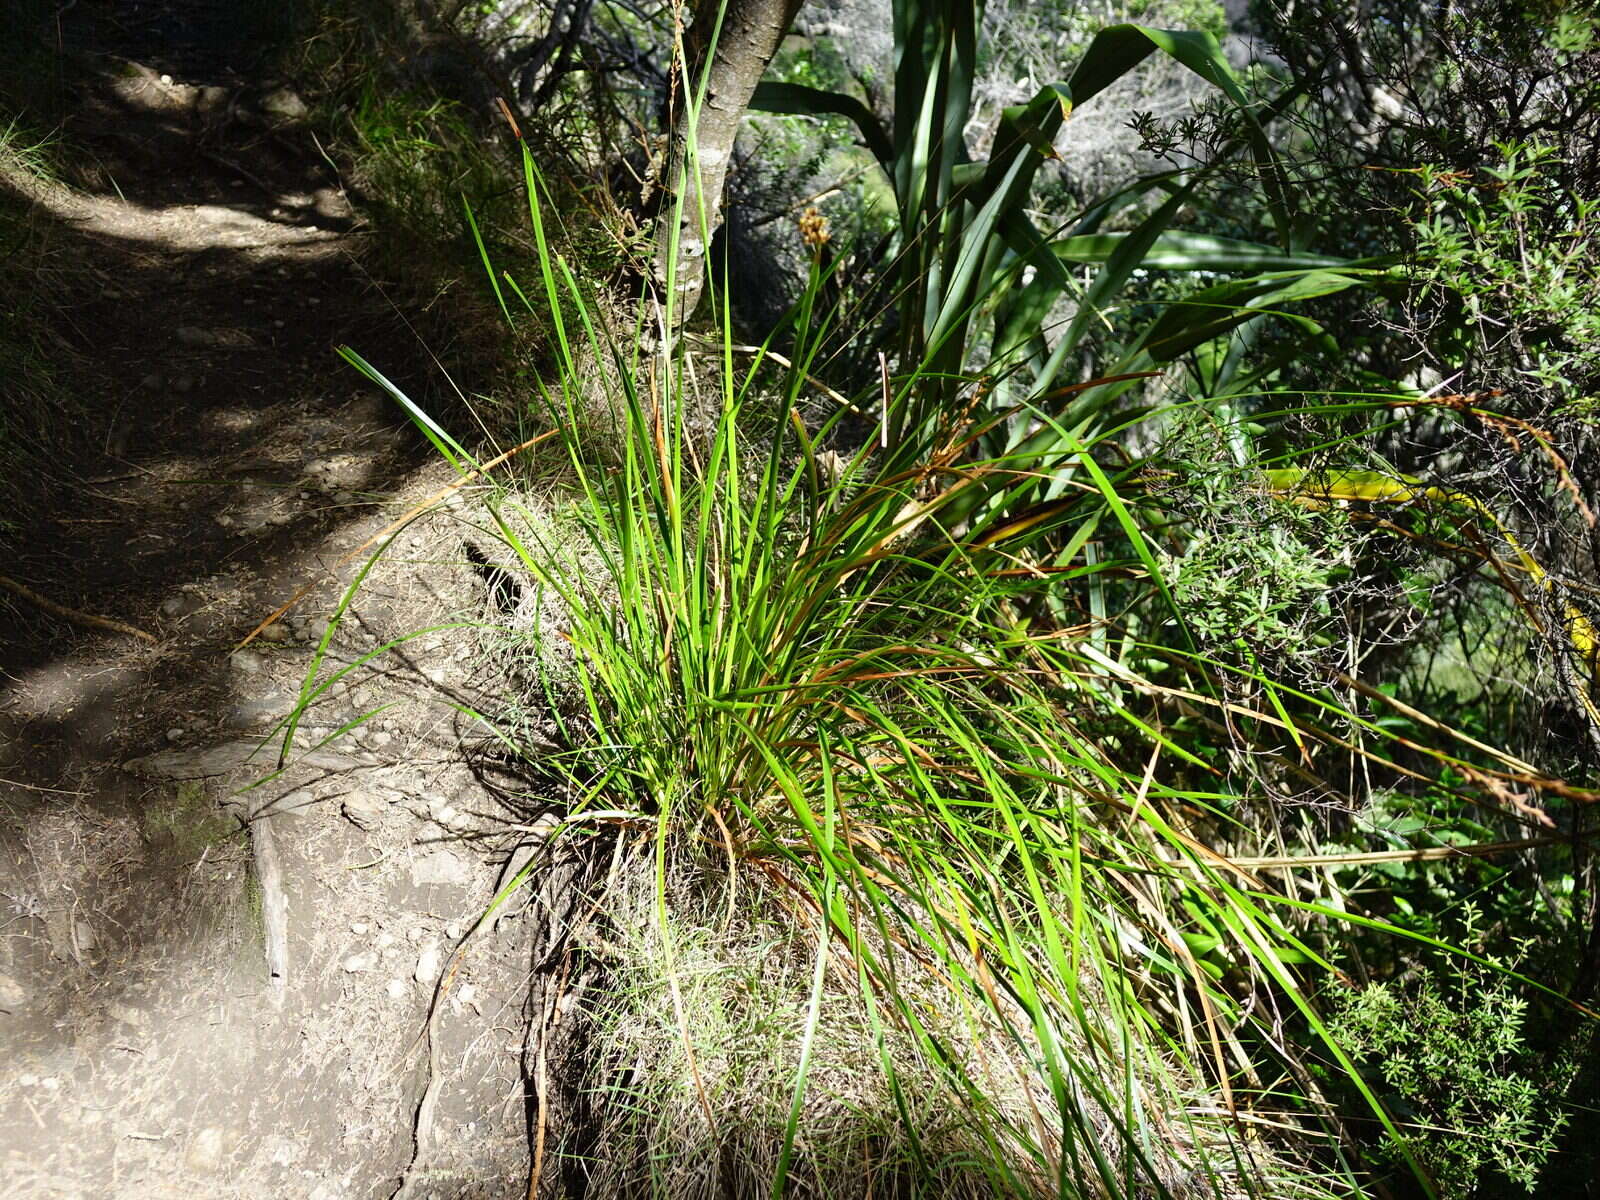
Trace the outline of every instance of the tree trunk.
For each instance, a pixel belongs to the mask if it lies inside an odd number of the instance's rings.
[[[675,324],[689,318],[703,292],[706,249],[719,221],[724,185],[739,125],[755,90],[801,4],[799,0],[699,0],[685,40],[686,68],[677,79],[678,94],[669,116],[671,124],[655,240],[654,271],[663,293],[669,281],[668,262],[674,236],[677,240],[677,266],[673,283]],[[707,87],[695,127],[691,132],[685,89],[697,89],[703,78]],[[685,197],[681,212],[674,206],[678,195]],[[718,13],[725,8],[719,36],[717,32]],[[689,153],[692,131],[696,153]]]

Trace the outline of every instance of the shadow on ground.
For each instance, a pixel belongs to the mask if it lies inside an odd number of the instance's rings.
[[[429,401],[442,381],[437,360],[469,384],[472,366],[424,344],[366,270],[367,237],[296,91],[263,71],[275,38],[293,32],[294,5],[78,2],[35,10],[39,91],[59,107],[69,188],[7,173],[0,186],[25,203],[74,290],[52,334],[69,350],[72,428],[22,492],[0,574],[17,586],[0,591],[0,1061],[0,1169],[11,1195],[265,1195],[334,1197],[389,1194],[429,1133],[412,1127],[418,1101],[441,1072],[415,1054],[421,1017],[442,1005],[441,965],[497,879],[467,818],[495,819],[451,745],[454,726],[372,720],[356,745],[278,780],[270,804],[288,900],[292,984],[275,990],[263,970],[261,859],[223,801],[271,760],[237,761],[289,706],[332,596],[362,560],[341,561],[387,522],[395,493],[431,486],[420,439],[334,355],[347,342]],[[447,1129],[464,1148],[444,1173],[501,1184],[522,1167],[524,1104],[516,1045],[479,1031],[490,1015],[520,1029],[527,962],[509,935],[498,953],[452,969],[457,1068],[439,1112],[482,1113]],[[366,607],[367,623],[469,604],[444,564],[439,597],[402,580]],[[305,582],[322,581],[302,607],[244,652],[237,643]],[[354,686],[331,696],[339,712],[311,717],[313,740],[371,701]],[[423,665],[398,686],[413,700],[444,672]],[[414,561],[450,559],[449,534],[411,552]],[[105,617],[150,634],[150,641],[92,625]],[[215,772],[192,769],[218,749],[234,756]]]

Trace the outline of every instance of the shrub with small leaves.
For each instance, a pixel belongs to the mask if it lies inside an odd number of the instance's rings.
[[[1425,972],[1406,982],[1389,981],[1342,989],[1335,994],[1330,1029],[1364,1069],[1412,1142],[1411,1150],[1429,1170],[1441,1196],[1467,1196],[1499,1179],[1533,1191],[1568,1117],[1558,1109],[1559,1089],[1549,1086],[1548,1072],[1536,1083],[1533,1059],[1523,1040],[1529,1002],[1494,964],[1465,962],[1452,972]],[[1400,1147],[1389,1137],[1373,1157],[1398,1164],[1404,1161]]]
[[[1415,300],[1420,311],[1434,313],[1436,339],[1453,346],[1452,357],[1461,362],[1498,361],[1510,366],[1517,376],[1548,391],[1555,402],[1600,404],[1600,397],[1588,393],[1600,376],[1600,306],[1593,291],[1594,270],[1600,259],[1600,238],[1596,234],[1600,200],[1562,188],[1555,166],[1556,149],[1546,145],[1501,143],[1501,160],[1474,174],[1424,168],[1419,173],[1426,211],[1415,227],[1421,266]]]
[[[1346,514],[1335,508],[1309,508],[1276,497],[1265,488],[1260,470],[1248,462],[1251,453],[1245,428],[1189,409],[1166,439],[1165,456],[1173,472],[1161,491],[1163,503],[1186,518],[1160,558],[1168,586],[1192,633],[1217,649],[1242,642],[1254,653],[1289,659],[1304,658],[1330,642],[1328,632],[1339,620],[1334,585],[1349,572],[1352,531]]]

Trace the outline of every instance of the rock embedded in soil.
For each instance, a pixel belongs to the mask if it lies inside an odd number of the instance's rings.
[[[13,1012],[27,1007],[30,996],[29,992],[10,975],[0,973],[0,1011]]]
[[[195,99],[195,107],[203,116],[219,112],[225,108],[229,100],[229,93],[227,89],[216,85],[206,85],[198,88]]]
[[[364,831],[370,830],[380,821],[387,809],[386,801],[370,794],[357,792],[346,798],[341,807],[342,815],[353,824]]]
[[[411,864],[410,875],[413,886],[420,887],[431,885],[451,885],[460,886],[468,884],[473,876],[471,866],[457,854],[447,849],[438,849],[420,857]]]
[[[107,1003],[106,1014],[113,1019],[134,1029],[144,1029],[149,1023],[149,1014],[143,1009],[121,1001],[114,1001]]]
[[[230,665],[237,671],[248,674],[257,674],[263,669],[263,662],[260,656],[251,651],[245,649],[236,651],[230,655]]]
[[[195,1137],[185,1155],[184,1164],[187,1170],[200,1174],[210,1174],[221,1166],[225,1148],[224,1131],[217,1127],[208,1127],[201,1130]]]
[[[308,107],[298,94],[288,87],[280,87],[264,95],[260,103],[260,109],[265,115],[286,121],[299,121],[305,119],[309,112]]]
[[[243,699],[230,710],[226,723],[233,728],[248,729],[273,724],[287,714],[292,702],[284,693],[273,691],[259,696]],[[247,650],[238,654],[249,654]]]

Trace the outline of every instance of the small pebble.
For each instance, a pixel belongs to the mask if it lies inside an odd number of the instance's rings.
[[[353,922],[350,926],[351,932],[357,935],[365,935],[370,931],[371,927],[367,922]]]
[[[169,618],[175,618],[182,612],[184,605],[183,598],[175,596],[166,599],[160,607],[163,615]]]
[[[463,929],[459,924],[451,923],[445,928],[446,937],[452,941],[460,941],[463,933]]]
[[[430,942],[423,949],[419,955],[413,974],[415,980],[423,985],[431,984],[438,978],[440,971],[440,952],[437,944]]]
[[[368,952],[350,955],[343,960],[342,965],[344,971],[348,973],[360,973],[370,970],[377,962],[376,956]]]
[[[175,727],[166,730],[166,737],[169,742],[178,742],[185,736],[186,730],[182,727]]]
[[[291,635],[288,628],[280,622],[275,622],[260,631],[258,636],[265,641],[279,643],[287,641]]]
[[[402,1000],[406,998],[409,993],[409,987],[402,979],[392,978],[387,983],[386,990],[391,999]]]
[[[173,82],[173,77],[169,74],[164,73],[160,75],[160,81],[163,86],[171,86]]]
[[[225,1152],[225,1144],[223,1130],[216,1127],[208,1127],[200,1131],[195,1137],[184,1157],[184,1166],[190,1172],[203,1175],[213,1172],[220,1166]]]

